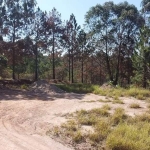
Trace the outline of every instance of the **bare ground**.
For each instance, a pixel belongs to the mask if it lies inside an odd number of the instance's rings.
[[[54,126],[62,123],[66,121],[65,115],[68,113],[74,112],[81,109],[89,109],[101,107],[106,103],[101,102],[97,101],[101,99],[105,100],[105,97],[92,94],[82,94],[68,93],[42,92],[38,91],[34,92],[32,91],[28,91],[0,90],[0,150],[71,150],[74,148],[68,145],[64,145],[47,136],[46,132]],[[111,102],[107,102],[112,106],[112,111],[117,107],[122,107],[126,109],[126,113],[132,116],[145,112],[147,109],[147,105],[146,101],[137,100],[133,98],[121,98],[125,104],[114,104]],[[139,109],[132,109],[128,107],[132,102],[137,103],[142,107]]]

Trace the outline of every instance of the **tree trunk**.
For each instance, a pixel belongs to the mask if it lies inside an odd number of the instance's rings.
[[[84,82],[83,79],[83,70],[84,72],[83,63],[83,45],[82,47],[82,53],[81,66],[81,75],[82,73],[81,78],[81,82],[83,83]]]
[[[113,85],[117,85],[118,84],[119,74],[120,61],[121,47],[121,43],[120,41],[118,54],[117,63],[116,74],[115,79],[113,83]]]
[[[13,52],[13,67],[12,78],[15,79],[15,51],[14,47],[12,48]]]
[[[38,79],[38,55],[37,44],[36,42],[35,49],[35,81],[39,80]]]
[[[143,66],[143,70],[144,68],[143,73],[143,88],[146,88],[147,86],[147,80],[146,82],[147,78],[147,70],[146,59],[145,61],[146,55],[144,51],[144,55]]]
[[[110,67],[110,63],[108,53],[108,43],[107,32],[107,28],[106,31],[106,60],[107,68],[109,76],[110,81],[113,81],[113,78]]]
[[[19,79],[19,72],[18,74],[18,81]]]
[[[70,69],[71,65],[70,56],[70,49],[69,52],[69,65],[68,63],[69,67],[68,65],[69,73],[69,83],[71,80],[71,76]]]
[[[73,53],[73,49],[71,55],[71,59],[72,63],[71,61],[72,65],[71,71],[72,73],[72,83],[74,83],[74,64]]]
[[[53,63],[53,79],[55,79],[55,51],[54,53],[55,46],[55,42],[54,44],[55,40],[54,33],[53,34],[53,42],[52,51]]]
[[[74,41],[73,34],[73,30],[72,33],[72,43],[71,56],[71,60],[72,68],[71,66],[72,78],[72,83],[74,83],[74,61],[73,56],[74,58],[73,53],[73,39]]]
[[[15,79],[15,50],[14,46],[15,40],[15,21],[13,21],[13,49],[12,47],[13,53],[13,67],[12,78]]]
[[[91,71],[90,69],[91,73],[90,74],[91,78],[90,76],[91,84],[93,84],[93,72],[94,74],[93,69],[93,59],[94,57],[92,55],[91,60]]]

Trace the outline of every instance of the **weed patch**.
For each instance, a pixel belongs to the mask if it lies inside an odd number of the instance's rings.
[[[132,103],[132,105],[131,103],[129,107],[132,108],[137,109],[141,108],[139,104],[137,103]]]

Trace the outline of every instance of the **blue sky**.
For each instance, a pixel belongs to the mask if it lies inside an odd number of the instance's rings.
[[[83,25],[84,21],[84,17],[86,13],[89,9],[91,7],[96,5],[97,4],[102,4],[106,2],[106,0],[37,0],[37,2],[39,6],[42,10],[51,11],[54,6],[60,14],[61,12],[62,20],[68,20],[71,14],[73,13],[75,15],[77,22],[79,25]],[[140,9],[140,5],[142,0],[127,0],[129,4],[133,4],[139,9]],[[114,3],[118,4],[119,2],[123,2],[126,0],[112,0]],[[107,0],[110,1],[112,1],[111,0]]]

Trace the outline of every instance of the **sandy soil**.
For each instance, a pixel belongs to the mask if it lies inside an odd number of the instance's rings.
[[[65,115],[74,111],[82,109],[90,109],[94,108],[101,107],[106,103],[96,101],[100,99],[105,100],[105,97],[92,94],[85,94],[63,93],[58,93],[50,92],[52,93],[44,92],[22,91],[4,90],[0,90],[0,150],[70,150],[74,149],[68,146],[69,145],[64,145],[47,136],[46,133],[49,129],[55,125],[59,125],[66,121]],[[112,108],[112,112],[116,107],[122,107],[126,109],[127,114],[132,115],[143,113],[147,110],[147,103],[144,101],[136,100],[133,98],[122,98],[125,104],[112,104],[110,101],[109,103],[113,109]],[[133,109],[129,108],[130,103],[134,102],[138,103],[142,107],[139,109]]]

